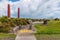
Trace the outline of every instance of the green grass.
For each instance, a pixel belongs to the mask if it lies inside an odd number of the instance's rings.
[[[40,24],[36,24],[35,26],[37,30],[37,33],[43,33],[46,34],[44,33],[51,34],[56,33],[54,34],[59,33],[60,33],[60,21],[49,21],[47,25]]]
[[[60,34],[49,34],[51,35],[47,34],[35,34],[37,40],[60,40]]]
[[[15,38],[17,36],[13,34],[8,34],[0,33],[0,38]]]
[[[35,35],[37,40],[60,40],[60,21],[49,21],[47,25],[40,24],[36,24],[35,26],[37,30],[37,33]]]

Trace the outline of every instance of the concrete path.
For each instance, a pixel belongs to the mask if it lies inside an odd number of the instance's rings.
[[[18,35],[15,40],[36,40],[35,36],[33,35],[28,35],[20,36]]]
[[[23,35],[22,35],[19,33],[18,32],[16,39],[14,40],[36,40],[36,39],[33,33],[32,34],[30,33]],[[39,23],[44,23],[42,22],[33,22],[32,25],[33,23],[32,28],[33,29],[31,30],[36,31],[35,26],[34,28],[34,24]],[[25,26],[27,27],[23,26],[22,25],[23,29],[28,29],[29,27],[29,25]]]
[[[44,22],[35,21],[35,22],[32,23],[35,24],[39,23],[39,24]]]

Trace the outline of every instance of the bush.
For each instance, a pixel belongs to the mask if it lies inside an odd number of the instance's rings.
[[[56,21],[57,21],[60,19],[58,18],[53,19]]]
[[[5,32],[7,33],[10,32],[11,28],[15,27],[17,25],[21,25],[19,24],[23,25],[27,25],[27,19],[22,18],[22,19],[15,18],[11,18],[9,19],[5,16],[4,16],[0,18],[0,25],[1,29],[0,27],[0,32],[6,33]]]
[[[27,25],[27,22],[26,21],[22,21],[23,23],[23,25]]]
[[[1,27],[0,25],[0,33],[9,33],[10,32],[10,28],[6,27],[8,28],[4,27]]]

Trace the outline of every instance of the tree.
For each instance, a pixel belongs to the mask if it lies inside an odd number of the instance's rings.
[[[60,19],[58,18],[53,19],[56,21]]]

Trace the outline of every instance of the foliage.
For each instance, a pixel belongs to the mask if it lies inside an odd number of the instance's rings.
[[[16,26],[19,26],[20,24],[23,25],[27,25],[27,19],[24,19],[12,18],[9,19],[5,16],[1,17],[0,18],[0,32],[2,32],[6,33],[4,32],[9,33],[11,29],[12,28]]]
[[[56,18],[53,20],[58,21],[59,21],[59,18]]]

